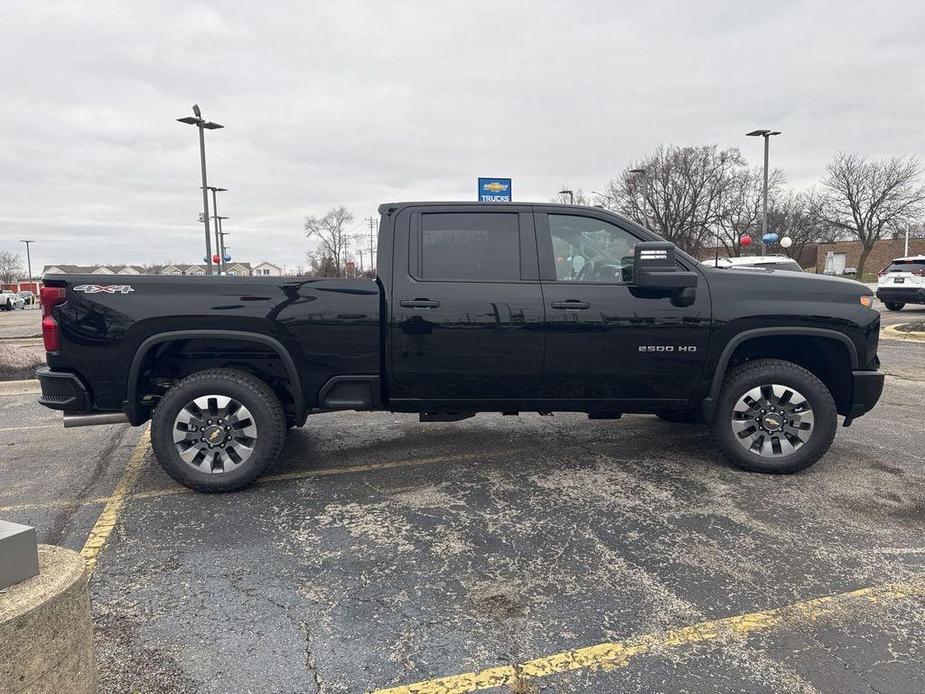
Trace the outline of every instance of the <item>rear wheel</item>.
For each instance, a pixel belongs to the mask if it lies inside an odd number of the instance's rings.
[[[738,467],[752,471],[775,473],[791,473],[807,468],[818,460],[829,448],[834,438],[837,422],[836,406],[829,390],[816,376],[794,363],[775,359],[760,359],[735,366],[726,376],[718,401],[713,427],[714,437],[725,456]]]
[[[885,307],[890,311],[900,311],[906,305],[903,303],[885,302]]]
[[[174,384],[159,403],[152,418],[152,444],[159,463],[172,478],[190,488],[205,492],[233,491],[247,486],[271,467],[278,457],[286,437],[285,417],[280,401],[266,383],[249,373],[232,369],[211,369],[196,373]]]

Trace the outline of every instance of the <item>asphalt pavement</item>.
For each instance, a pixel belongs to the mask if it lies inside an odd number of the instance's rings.
[[[925,673],[925,434],[920,420],[925,402],[925,344],[883,340],[879,353],[889,380],[878,408],[839,431],[831,451],[808,472],[783,477],[744,473],[725,464],[700,426],[670,424],[650,416],[626,416],[620,421],[591,421],[580,415],[502,417],[484,414],[463,422],[422,424],[412,415],[340,413],[317,416],[291,435],[278,470],[249,491],[217,496],[198,495],[174,484],[155,464],[141,430],[120,426],[62,430],[57,415],[36,405],[34,394],[0,396],[0,517],[37,526],[40,540],[86,551],[96,563],[91,584],[102,692],[358,692],[392,688],[397,692],[533,692],[700,691],[922,692]]]

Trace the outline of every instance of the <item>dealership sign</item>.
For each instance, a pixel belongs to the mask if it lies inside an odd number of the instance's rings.
[[[511,178],[486,178],[480,177],[478,180],[478,201],[483,202],[511,202]]]

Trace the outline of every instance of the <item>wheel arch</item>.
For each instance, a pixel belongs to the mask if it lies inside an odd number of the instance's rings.
[[[307,414],[301,379],[295,362],[289,350],[276,338],[260,333],[229,330],[180,330],[160,333],[149,336],[141,343],[133,356],[128,375],[124,408],[131,424],[138,425],[144,421],[143,409],[139,404],[138,393],[141,376],[146,357],[153,348],[164,343],[194,340],[225,339],[259,344],[272,350],[279,358],[287,375],[292,391],[296,422],[300,425],[304,423]]]
[[[795,326],[793,327],[779,327],[757,328],[743,331],[737,334],[725,345],[714,370],[709,393],[703,402],[702,408],[705,419],[712,420],[720,390],[726,373],[735,355],[740,354],[751,345],[768,344],[770,339],[795,337],[826,341],[826,344],[836,345],[847,364],[845,383],[849,392],[835,392],[843,389],[836,388],[831,378],[825,378],[814,369],[809,367],[804,360],[788,358],[813,372],[826,384],[838,404],[840,414],[846,414],[850,406],[851,394],[850,390],[851,378],[851,371],[859,368],[857,347],[847,335],[833,330],[818,328]],[[772,358],[787,358],[774,350],[763,350],[769,353],[761,353],[757,356]]]

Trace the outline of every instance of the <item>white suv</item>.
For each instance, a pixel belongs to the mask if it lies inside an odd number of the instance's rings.
[[[920,255],[896,259],[885,269],[878,274],[878,287],[876,295],[890,311],[900,311],[906,303],[917,304],[925,304],[925,256]]]

